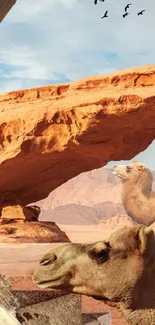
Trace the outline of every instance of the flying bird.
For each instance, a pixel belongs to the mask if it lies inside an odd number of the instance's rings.
[[[133,4],[132,3],[128,3],[130,4],[127,4],[125,8],[125,11],[126,13],[128,8],[129,10],[129,6]]]
[[[141,11],[136,14],[139,15],[143,15],[143,12],[147,11],[145,10],[141,10]]]
[[[94,0],[94,4],[96,5],[97,4],[97,0]]]
[[[108,17],[107,13],[109,12],[107,10],[105,13],[101,18],[102,19]]]
[[[129,13],[130,12],[125,12],[127,13],[123,14],[123,18],[125,18]]]
[[[100,0],[100,2],[104,2],[106,0]]]

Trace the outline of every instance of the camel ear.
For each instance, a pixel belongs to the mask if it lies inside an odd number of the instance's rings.
[[[138,165],[137,168],[139,171],[142,171],[146,169],[147,168],[143,165]]]
[[[154,232],[150,227],[142,226],[144,225],[139,225],[134,229],[135,237],[134,235],[136,242],[136,248],[142,255],[148,252],[149,249],[152,249],[152,245],[153,245],[155,239],[154,238]]]
[[[132,164],[133,165],[135,165],[137,169],[137,170],[142,171],[146,169],[146,166],[143,164],[142,164],[137,161],[133,161]]]

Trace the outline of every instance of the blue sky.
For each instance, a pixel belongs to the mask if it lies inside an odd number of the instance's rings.
[[[99,2],[95,7],[94,0],[37,0],[37,6],[34,0],[17,0],[17,3],[0,25],[0,93],[17,89],[28,88],[55,83],[60,83],[79,79],[86,76],[100,74],[109,73],[119,69],[155,63],[155,0],[134,0],[132,5],[129,10],[130,14],[127,18],[123,19],[122,16],[124,8],[129,1],[123,0],[105,0],[105,2]],[[154,142],[145,152],[140,154],[137,158],[150,167],[155,169],[154,156],[155,146]],[[109,10],[109,17],[103,20],[99,18],[104,14],[105,10]],[[147,9],[143,16],[137,16],[137,12],[143,9]]]

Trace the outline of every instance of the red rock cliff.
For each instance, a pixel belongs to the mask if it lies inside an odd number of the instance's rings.
[[[111,160],[131,159],[140,152],[146,149],[155,137],[155,65],[120,71],[107,75],[89,77],[75,82],[59,85],[55,85],[25,90],[10,92],[0,96],[0,181],[1,205],[7,205],[18,204],[24,206],[30,203],[43,199],[53,190],[71,178],[82,172],[101,167]]]

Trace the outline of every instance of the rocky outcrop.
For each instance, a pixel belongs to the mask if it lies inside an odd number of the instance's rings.
[[[5,202],[2,207],[1,220],[2,223],[8,220],[22,220],[33,221],[37,221],[40,213],[40,207],[36,206],[38,205],[32,206],[23,207],[18,204],[15,204],[13,203],[9,205]]]
[[[0,113],[1,117],[0,126],[0,198],[2,210],[1,215],[3,216],[5,206],[20,206],[24,207],[28,204],[45,198],[53,190],[62,184],[80,173],[100,167],[112,160],[130,159],[140,152],[146,149],[155,137],[154,131],[155,127],[155,65],[115,72],[109,75],[90,77],[75,82],[64,84],[11,92],[0,96]]]
[[[0,224],[0,242],[3,243],[31,243],[29,242],[36,243],[47,243],[66,242],[70,242],[70,241],[67,235],[53,222],[40,222],[36,221],[28,222],[30,221],[9,220],[5,220],[5,222],[2,221]]]
[[[68,324],[73,325],[81,325],[81,315],[82,311],[81,306],[81,299],[80,295],[71,294],[67,294],[59,290],[55,291],[28,291],[10,291],[10,284],[8,280],[0,275],[0,324],[15,325],[46,325],[64,325]]]

